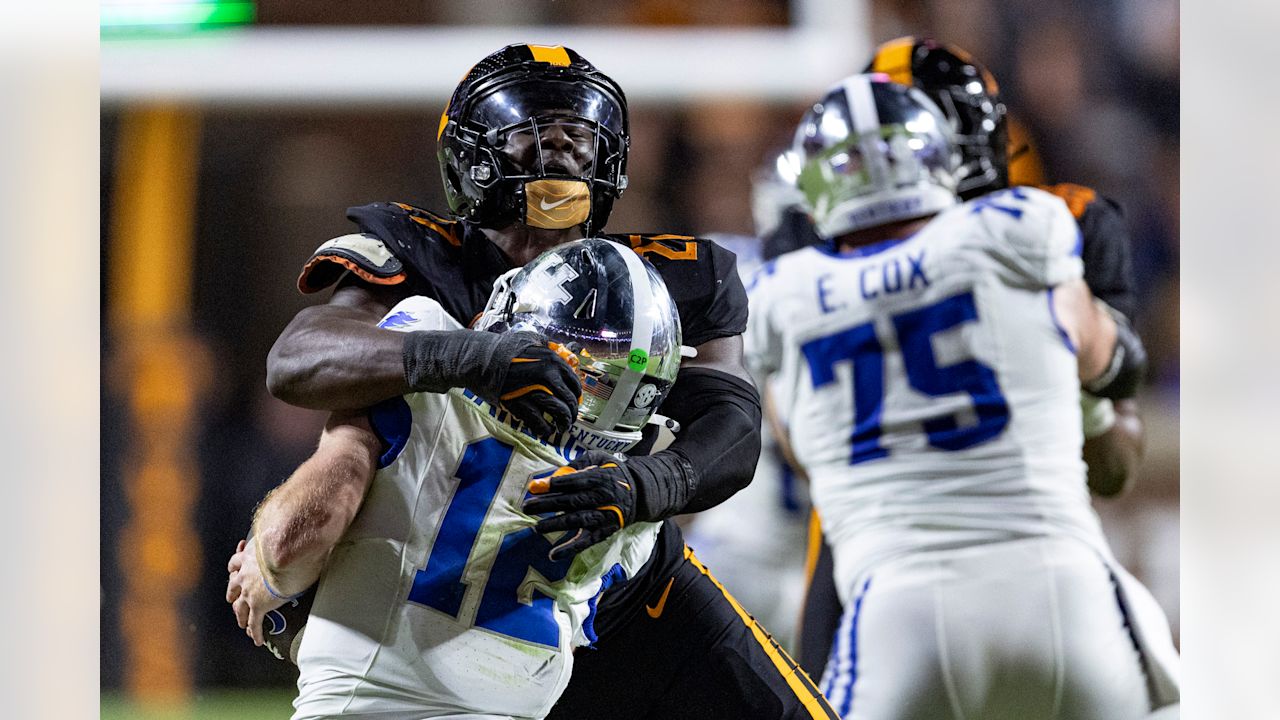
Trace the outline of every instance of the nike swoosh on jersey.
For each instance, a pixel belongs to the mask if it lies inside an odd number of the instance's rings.
[[[545,199],[541,199],[539,203],[541,210],[550,210],[556,208],[574,198],[571,197],[566,197],[553,203],[548,204]]]
[[[668,582],[656,605],[652,606],[646,606],[646,611],[650,617],[656,619],[660,617],[664,610],[668,595],[674,581],[674,576]]]

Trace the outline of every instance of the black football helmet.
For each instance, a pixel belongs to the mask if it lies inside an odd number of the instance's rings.
[[[914,86],[925,92],[951,121],[963,162],[957,191],[961,198],[967,200],[1009,186],[1007,110],[999,96],[998,86],[993,76],[964,50],[929,39],[910,36],[889,41],[879,46],[865,72],[884,73],[894,82]]]
[[[438,131],[439,160],[448,202],[452,211],[488,227],[502,227],[514,221],[553,230],[581,225],[587,235],[600,230],[608,219],[614,199],[627,187],[626,164],[629,141],[628,111],[625,97],[619,85],[569,47],[517,44],[503,48],[478,62],[459,83],[442,115]],[[564,143],[579,160],[557,160],[552,142]]]

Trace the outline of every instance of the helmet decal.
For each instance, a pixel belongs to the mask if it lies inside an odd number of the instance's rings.
[[[553,46],[535,45],[531,44],[526,46],[531,53],[534,61],[565,67],[571,65],[571,60],[566,50],[563,46]]]

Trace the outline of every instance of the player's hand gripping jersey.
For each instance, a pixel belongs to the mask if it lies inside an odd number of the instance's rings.
[[[300,680],[296,719],[377,712],[379,718],[416,718],[469,713],[489,716],[540,717],[548,712],[570,678],[573,648],[593,642],[592,616],[596,598],[607,584],[632,576],[651,554],[658,528],[656,523],[634,523],[571,559],[548,560],[551,539],[532,530],[537,519],[520,511],[531,480],[551,475],[582,451],[574,445],[554,447],[508,425],[503,416],[468,391],[456,389],[445,394],[418,393],[383,403],[370,412],[372,424],[387,446],[367,498],[321,579],[299,651]],[[435,301],[416,296],[398,304],[380,326],[403,331],[459,328]]]
[[[810,472],[814,500],[835,553],[837,583],[844,603],[857,580],[875,563],[914,552],[1047,535],[1073,535],[1109,557],[1096,517],[1090,509],[1080,454],[1082,439],[1075,353],[1052,311],[1052,287],[1081,276],[1080,230],[1061,200],[1033,188],[1014,188],[943,211],[914,236],[838,254],[819,246],[788,254],[763,269],[752,288],[747,360],[762,374],[773,372],[789,402],[790,433],[797,456]]]

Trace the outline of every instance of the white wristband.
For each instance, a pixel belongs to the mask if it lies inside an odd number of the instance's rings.
[[[1110,399],[1097,397],[1086,391],[1081,391],[1081,404],[1083,432],[1086,439],[1093,438],[1103,434],[1112,428],[1116,421],[1116,416],[1113,403]]]

